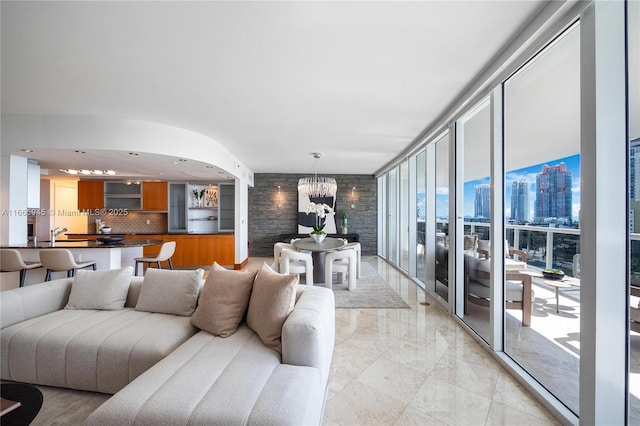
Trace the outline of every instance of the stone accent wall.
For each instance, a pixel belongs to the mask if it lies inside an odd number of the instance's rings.
[[[254,175],[254,187],[249,189],[249,255],[258,257],[273,256],[273,246],[280,234],[298,233],[298,200],[297,183],[300,178],[310,176],[306,174],[263,174]],[[322,174],[336,179],[338,188],[336,199],[336,213],[343,209],[348,215],[348,233],[358,233],[362,249],[362,254],[374,255],[377,251],[377,181],[373,175],[334,175]],[[350,208],[352,190],[355,186],[353,203],[355,208]],[[278,208],[278,186],[281,186],[280,193],[280,208]],[[336,223],[339,229],[340,224],[339,215],[336,215]]]

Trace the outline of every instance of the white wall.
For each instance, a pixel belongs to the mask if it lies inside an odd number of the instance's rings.
[[[13,155],[2,155],[0,162],[1,187],[0,200],[0,244],[6,245],[23,244],[27,242],[27,218],[26,214],[27,200],[27,183],[28,167],[26,158]]]

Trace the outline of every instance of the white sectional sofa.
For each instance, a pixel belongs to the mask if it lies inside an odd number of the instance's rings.
[[[2,359],[1,379],[115,394],[89,417],[88,424],[99,425],[220,424],[321,424],[334,343],[335,321],[333,292],[321,287],[295,286],[295,304],[281,329],[281,353],[263,342],[263,336],[253,331],[244,320],[229,337],[220,337],[193,327],[190,316],[141,311],[138,299],[146,281],[131,276],[124,310],[67,309],[74,278],[66,278],[0,293],[0,343]]]

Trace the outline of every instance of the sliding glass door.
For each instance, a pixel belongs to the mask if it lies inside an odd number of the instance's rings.
[[[450,146],[449,139],[449,133],[447,132],[435,142],[435,227],[434,263],[435,277],[435,292],[446,301],[448,301],[449,273],[449,251],[450,247],[449,238],[449,174],[450,170],[449,163],[449,150]]]
[[[579,408],[580,316],[580,90],[580,28],[575,24],[504,83],[504,168],[505,172],[504,211],[507,246],[505,250],[505,319],[504,330],[505,352],[577,415]],[[545,270],[558,273],[547,278]]]
[[[426,249],[426,211],[427,207],[426,198],[426,153],[423,149],[416,157],[416,201],[416,211],[415,215],[416,225],[416,278],[424,284],[427,280],[426,275],[426,265],[425,261]]]
[[[456,123],[457,167],[457,216],[464,219],[456,221],[456,245],[457,249],[456,276],[463,278],[456,285],[456,292],[463,297],[463,309],[457,313],[477,334],[487,341],[491,339],[490,321],[491,297],[491,275],[490,260],[480,254],[478,250],[482,242],[487,244],[490,240],[491,195],[490,160],[491,145],[490,122],[490,103],[488,99],[479,104]]]

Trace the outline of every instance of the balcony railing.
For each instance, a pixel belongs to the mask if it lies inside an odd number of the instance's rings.
[[[528,253],[527,263],[537,269],[548,269],[553,268],[562,269],[568,276],[573,276],[573,256],[580,252],[580,229],[568,228],[555,228],[531,225],[505,224],[508,246],[524,250]],[[640,233],[630,233],[631,246],[630,261],[631,285],[640,287]],[[490,231],[490,223],[464,221],[465,233],[479,234],[480,239],[489,239]],[[437,219],[437,231],[442,232],[448,225],[447,220]]]

